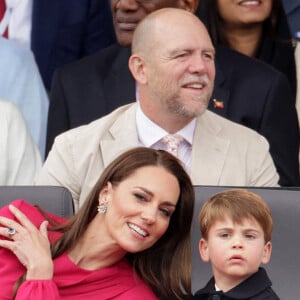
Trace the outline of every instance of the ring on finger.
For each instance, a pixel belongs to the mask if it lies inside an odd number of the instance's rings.
[[[7,234],[10,236],[14,236],[12,235],[16,234],[16,229],[10,227],[7,229]]]

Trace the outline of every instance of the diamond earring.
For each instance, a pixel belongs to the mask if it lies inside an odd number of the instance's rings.
[[[107,207],[104,203],[100,203],[102,204],[99,204],[97,209],[100,214],[105,214],[107,211]]]

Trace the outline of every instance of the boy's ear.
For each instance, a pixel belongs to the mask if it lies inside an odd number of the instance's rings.
[[[270,241],[266,243],[264,247],[264,250],[261,262],[263,264],[267,264],[269,261],[271,257],[272,248],[272,244]]]
[[[203,262],[209,262],[209,253],[208,244],[206,240],[202,238],[201,238],[199,242],[199,250],[200,256]]]

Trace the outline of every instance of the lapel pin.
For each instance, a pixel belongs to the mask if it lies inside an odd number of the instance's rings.
[[[223,101],[218,101],[215,99],[213,99],[214,107],[216,108],[223,109],[224,108],[224,104]]]

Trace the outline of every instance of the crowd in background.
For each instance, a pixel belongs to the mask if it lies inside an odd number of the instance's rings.
[[[41,154],[41,161],[45,160],[57,135],[70,129],[88,123],[109,113],[122,105],[135,101],[134,80],[125,65],[121,68],[120,62],[125,64],[130,52],[130,28],[144,16],[139,13],[127,25],[128,35],[121,39],[118,25],[127,13],[133,15],[138,11],[137,7],[124,1],[79,1],[71,5],[69,1],[11,1],[7,0],[0,8],[1,27],[3,38],[0,38],[0,68],[6,70],[1,81],[0,92],[0,99],[16,103],[25,118],[27,126]],[[216,73],[215,88],[208,108],[217,114],[253,129],[266,137],[270,145],[270,152],[280,177],[280,185],[294,186],[299,184],[299,164],[296,160],[296,148],[298,156],[299,134],[294,109],[295,102],[299,113],[296,70],[299,66],[297,55],[299,48],[297,41],[297,34],[300,26],[295,16],[300,9],[295,2],[275,0],[266,2],[263,14],[258,24],[255,19],[243,19],[228,0],[212,1],[192,1],[192,9],[206,25],[216,49]],[[242,63],[243,58],[224,53],[224,47],[228,47],[247,56],[254,57],[270,65],[281,72],[281,76],[261,66],[259,70],[254,63],[238,68],[233,65]],[[164,2],[156,7],[156,0],[154,8],[145,6],[143,14],[166,5]],[[237,82],[229,83],[229,72],[233,73],[231,80]],[[247,79],[250,87],[244,86]],[[290,85],[290,91],[287,86],[286,79]],[[228,71],[231,67],[237,69]],[[244,81],[238,79],[245,77]]]
[[[134,101],[137,95],[127,90],[134,80],[128,76],[122,78],[126,82],[118,82],[103,77],[100,89],[96,87],[94,73],[100,68],[113,71],[114,65],[109,57],[114,54],[110,46],[117,42],[130,51],[130,42],[119,39],[118,28],[111,15],[111,8],[114,16],[114,5],[119,1],[77,1],[75,5],[70,5],[69,1],[59,1],[52,3],[45,1],[7,1],[0,5],[1,27],[3,38],[0,38],[1,68],[7,70],[1,81],[0,98],[17,104],[25,119],[28,129],[40,152],[42,162],[46,158],[57,135],[67,130],[90,122],[109,113],[114,109],[124,104]],[[230,5],[230,1],[202,1],[196,7],[196,14],[206,25],[217,51],[217,74],[214,93],[209,104],[209,109],[222,116],[253,129],[266,137],[270,145],[270,151],[281,179],[280,185],[297,185],[295,168],[299,169],[299,164],[295,166],[295,149],[299,146],[293,113],[287,111],[294,102],[299,113],[296,89],[297,81],[296,71],[297,61],[297,34],[300,24],[295,16],[300,10],[296,2],[275,0],[266,2],[270,7],[265,7],[265,14],[257,27],[257,22],[239,19]],[[255,94],[251,95],[253,103],[242,109],[235,104],[245,105],[248,100],[245,95],[245,103],[234,98],[237,92],[232,88],[228,93],[231,103],[227,103],[226,97],[218,85],[220,76],[218,69],[226,59],[219,48],[221,46],[230,48],[245,55],[261,60],[283,73],[287,78],[291,89],[291,93],[285,88],[274,90],[269,103],[259,100],[264,106],[264,117],[259,116],[262,112],[253,108],[257,106],[254,99],[259,97]],[[120,11],[135,12],[135,7],[127,7],[122,0]],[[108,57],[100,50],[107,47]],[[231,14],[227,17],[226,6]],[[284,85],[276,81],[277,87]],[[271,109],[278,111],[277,116]],[[278,121],[281,116],[285,121]],[[275,102],[276,96],[281,99]],[[105,91],[105,81],[108,85]],[[280,124],[276,126],[275,119]],[[116,72],[123,71],[116,68]]]

